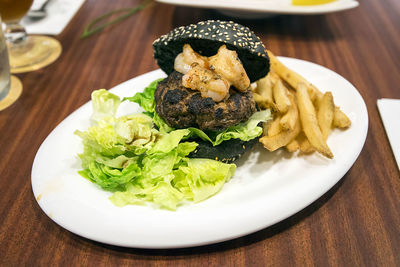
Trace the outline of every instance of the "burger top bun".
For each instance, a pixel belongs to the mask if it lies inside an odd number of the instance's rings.
[[[182,50],[184,44],[190,44],[193,49],[200,54],[208,57],[216,54],[220,46],[225,44],[228,49],[236,51],[242,63],[251,82],[253,82],[265,76],[269,71],[269,59],[264,46],[260,40],[250,29],[246,27],[231,21],[208,20],[186,26],[177,27],[169,33],[162,36],[153,42],[154,57],[161,69],[169,75],[174,71],[174,61],[176,57]]]

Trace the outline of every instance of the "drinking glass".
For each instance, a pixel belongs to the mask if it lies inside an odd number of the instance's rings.
[[[61,45],[56,39],[47,36],[33,35],[27,35],[27,34],[23,26],[19,23],[29,9],[32,4],[33,0],[0,0],[0,13],[6,26],[4,32],[7,40],[9,57],[11,73],[18,73],[32,71],[45,67],[55,61],[61,53]]]
[[[1,27],[0,28],[0,101],[6,97],[9,91],[10,87],[10,70],[8,57],[7,48],[5,40]],[[0,18],[0,26],[1,24],[1,16]]]
[[[20,80],[16,76],[10,75],[10,71],[8,55],[7,46],[4,35],[0,26],[0,112],[1,111],[12,105],[20,96],[22,92],[22,84]],[[1,26],[1,15],[0,17],[0,24]]]

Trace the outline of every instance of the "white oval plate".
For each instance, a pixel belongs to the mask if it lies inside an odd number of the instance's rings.
[[[251,19],[252,18],[259,18],[269,14],[293,14],[302,15],[323,14],[342,11],[357,7],[360,4],[354,0],[337,0],[330,3],[318,5],[302,6],[292,5],[290,0],[212,0],[156,0],[157,2],[174,5],[195,7],[200,8],[209,8],[216,9],[227,15],[235,17]]]
[[[298,212],[320,197],[338,182],[351,167],[361,151],[365,141],[368,125],[368,118],[366,106],[358,91],[343,77],[321,66],[301,60],[281,57],[282,62],[305,77],[323,91],[332,91],[335,101],[352,120],[352,126],[346,131],[334,130],[327,141],[335,156],[331,161],[316,153],[309,156],[291,155],[283,150],[271,153],[259,146],[239,161],[236,174],[223,188],[218,194],[201,203],[184,205],[175,212],[155,209],[149,206],[134,206],[116,207],[108,199],[111,193],[104,191],[79,175],[80,161],[77,155],[82,151],[81,139],[74,134],[75,129],[84,130],[88,128],[92,108],[89,101],[70,115],[54,129],[39,148],[32,167],[32,186],[34,195],[43,211],[56,223],[75,234],[100,242],[120,246],[144,248],[173,248],[195,246],[209,244],[236,238],[270,226]],[[142,90],[152,81],[166,75],[160,70],[156,70],[127,81],[110,90],[120,96],[131,96]],[[141,112],[139,105],[129,102],[123,102],[120,108],[120,115]]]

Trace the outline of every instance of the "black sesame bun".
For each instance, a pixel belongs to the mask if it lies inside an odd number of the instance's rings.
[[[226,163],[231,163],[235,161],[241,157],[245,152],[251,150],[258,141],[258,137],[248,141],[243,141],[239,139],[231,139],[227,141],[222,142],[219,146],[213,146],[210,142],[201,140],[202,139],[196,139],[195,142],[199,144],[195,150],[189,154],[189,158],[207,158],[220,161]]]
[[[258,37],[248,28],[239,24],[230,21],[208,20],[186,26],[182,26],[173,30],[168,34],[162,36],[153,43],[154,52],[154,56],[160,68],[169,75],[174,71],[174,61],[177,55],[182,52],[183,44],[190,44],[193,49],[200,54],[208,57],[216,54],[221,45],[226,45],[228,49],[236,51],[242,63],[251,82],[253,82],[267,75],[269,71],[269,59],[264,46]]]
[[[168,78],[158,84],[155,94],[156,106],[156,112],[170,126],[174,128],[181,128],[194,127],[204,130],[217,131],[247,120],[256,110],[255,103],[251,93],[232,92],[229,98],[220,103],[216,103],[210,98],[202,98],[200,93],[183,87],[182,82],[182,75],[174,70],[174,63],[176,56],[182,52],[184,44],[189,44],[198,54],[209,57],[217,54],[218,50],[222,45],[226,45],[228,49],[236,51],[242,63],[251,83],[267,75],[269,71],[269,59],[264,46],[256,35],[246,27],[233,22],[208,20],[172,30],[169,34],[162,36],[153,43],[154,57],[162,70],[168,74]],[[188,156],[192,158],[208,158],[228,163],[235,161],[258,142],[258,138],[248,141],[243,141],[239,139],[231,139],[223,142],[217,146],[213,146],[210,142],[198,139],[192,140],[200,145]]]

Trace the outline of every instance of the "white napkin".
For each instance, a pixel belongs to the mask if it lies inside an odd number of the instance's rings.
[[[381,117],[390,143],[398,165],[399,170],[400,168],[400,99],[378,99],[377,102],[378,109]]]
[[[20,23],[26,28],[28,34],[38,34],[57,35],[62,32],[65,27],[79,9],[85,0],[51,0],[46,6],[47,16],[39,20],[30,20],[26,15]],[[35,0],[31,8],[36,9],[40,8],[44,0]]]

